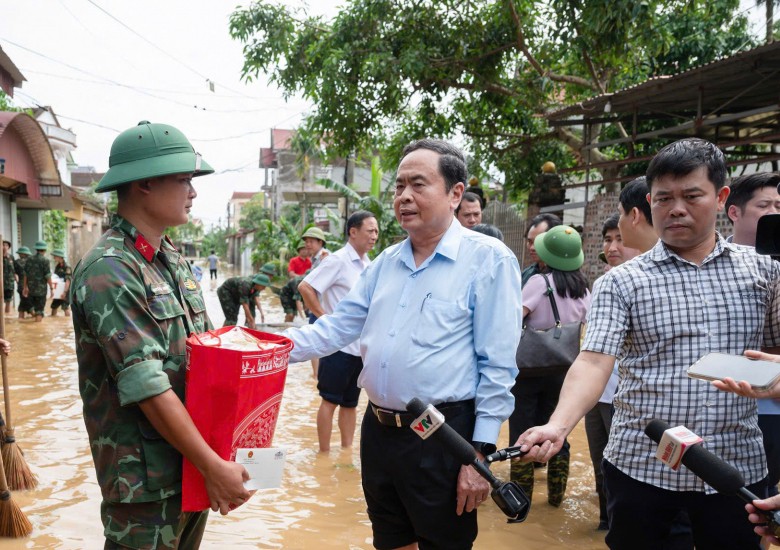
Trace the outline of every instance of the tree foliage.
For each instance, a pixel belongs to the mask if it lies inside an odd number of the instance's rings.
[[[51,249],[66,247],[67,225],[67,220],[61,210],[46,210],[43,214],[43,237]]]
[[[544,161],[551,160],[561,167],[573,165],[584,138],[579,131],[548,127],[544,113],[605,92],[612,92],[654,76],[673,74],[751,45],[746,19],[738,12],[739,0],[551,0],[350,0],[333,20],[308,16],[305,11],[262,0],[234,12],[229,25],[232,36],[245,44],[243,75],[249,81],[264,72],[289,95],[302,94],[317,105],[305,125],[343,156],[352,151],[369,151],[381,145],[386,169],[395,168],[401,145],[421,136],[461,139],[481,165],[495,167],[503,173],[506,185],[518,191],[529,186]],[[594,162],[625,154],[622,149],[593,151]],[[594,128],[595,135],[626,132],[622,127]]]

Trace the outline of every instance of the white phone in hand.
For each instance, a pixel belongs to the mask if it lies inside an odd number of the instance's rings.
[[[687,373],[689,377],[710,381],[715,380],[721,380],[728,377],[738,381],[747,381],[755,390],[766,390],[772,387],[780,378],[780,363],[769,361],[751,359],[743,355],[734,355],[716,352],[712,352],[705,355],[688,368]]]

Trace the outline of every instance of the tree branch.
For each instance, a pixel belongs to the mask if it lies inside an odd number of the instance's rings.
[[[542,67],[538,61],[530,51],[526,43],[520,20],[513,0],[509,0],[509,5],[512,13],[512,17],[516,27],[516,38],[517,46],[528,60],[539,75],[554,81],[568,83],[578,85],[595,91],[599,91],[598,87],[588,80],[578,76],[572,75],[561,75],[552,72]]]

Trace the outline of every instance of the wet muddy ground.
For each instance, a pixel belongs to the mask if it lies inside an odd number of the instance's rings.
[[[42,324],[14,318],[6,320],[6,333],[14,348],[8,362],[16,439],[41,483],[36,490],[12,494],[34,526],[33,535],[26,539],[0,539],[0,550],[23,548],[87,549],[102,548],[103,540],[99,514],[100,497],[81,413],[71,319],[46,317]],[[360,485],[359,447],[332,450],[329,454],[318,454],[315,418],[319,400],[309,363],[290,365],[274,443],[289,450],[282,488],[258,492],[249,503],[225,517],[211,514],[202,548],[373,549],[370,526]],[[584,430],[581,423],[570,437],[572,452],[571,474],[567,496],[560,509],[546,504],[545,470],[538,470],[533,506],[526,523],[509,525],[492,502],[480,507],[477,549],[510,548],[516,550],[561,548],[604,549],[604,532],[597,532],[598,508]],[[211,320],[219,327],[224,319],[215,292],[204,278],[204,291]],[[281,322],[284,318],[277,298],[267,291],[263,295],[266,322]],[[503,479],[508,478],[508,465],[504,463],[493,466],[494,474]],[[366,400],[363,395],[358,414],[365,410]],[[501,444],[509,444],[504,430]]]

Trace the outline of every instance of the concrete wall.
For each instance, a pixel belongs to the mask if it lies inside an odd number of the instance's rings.
[[[18,243],[28,247],[31,251],[34,250],[35,242],[43,238],[43,210],[21,209],[17,211],[17,216],[21,229],[21,235]]]

